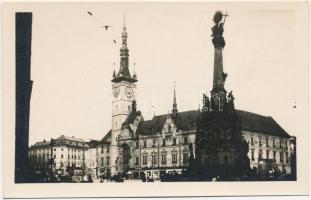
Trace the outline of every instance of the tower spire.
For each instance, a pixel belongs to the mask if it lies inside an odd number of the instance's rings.
[[[133,79],[137,80],[136,69],[135,71],[136,62],[133,63],[134,66]]]
[[[124,11],[123,16],[123,27],[126,27],[126,15]]]
[[[120,68],[115,78],[113,78],[112,82],[128,81],[133,83],[137,81],[137,79],[132,78],[132,77],[129,71],[129,50],[127,46],[127,38],[128,36],[126,28],[125,12],[123,15],[123,28],[121,38],[122,36],[122,45],[120,49]]]
[[[176,93],[176,82],[175,80],[174,87],[173,102],[173,107],[172,112],[173,118],[176,118],[178,110],[177,108]]]

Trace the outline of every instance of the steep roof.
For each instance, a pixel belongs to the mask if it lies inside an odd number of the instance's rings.
[[[73,136],[71,137],[66,136],[62,135],[55,140],[68,140],[78,142],[86,143],[86,141],[80,138],[77,138]]]
[[[98,143],[99,144],[110,143],[111,141],[111,130],[107,133],[106,134]]]
[[[148,135],[153,134],[162,130],[165,120],[171,115],[169,114],[166,114],[162,115],[154,116],[153,119],[146,121],[140,122],[139,126],[138,127],[138,134],[144,135]],[[195,110],[191,110],[189,111],[179,112],[176,121],[178,130],[187,131],[193,129],[195,129],[197,117],[199,116],[199,111]]]
[[[136,116],[141,116],[141,112],[139,111],[135,112],[132,112],[128,115],[126,119],[123,123],[122,125],[125,126],[130,124],[134,122],[134,120],[138,117]]]
[[[98,140],[91,140],[88,142],[86,143],[88,144],[90,148],[92,148],[96,147],[99,142]]]
[[[240,116],[242,124],[242,130],[272,135],[282,137],[291,137],[273,118],[269,116],[265,116],[254,113],[249,112],[240,110],[237,110],[237,114]],[[140,122],[137,129],[137,133],[140,135],[151,135],[161,131],[163,127],[165,121],[170,114],[161,115],[155,116],[150,120]],[[189,111],[179,112],[177,120],[177,127],[179,130],[186,131],[196,129],[196,121],[201,111],[195,110],[191,110]],[[109,143],[111,140],[111,129],[104,137],[99,143]]]
[[[42,140],[44,141],[37,142],[33,145],[31,146],[34,147],[40,147],[49,146],[51,142],[49,141],[48,141]]]
[[[242,130],[268,134],[281,137],[290,137],[288,133],[271,117],[269,116],[264,116],[254,113],[244,111],[240,110],[237,110],[238,115],[241,117],[242,125]]]

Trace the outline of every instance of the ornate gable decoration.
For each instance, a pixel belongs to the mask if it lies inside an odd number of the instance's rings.
[[[162,135],[163,139],[167,136],[171,136],[176,137],[177,129],[177,127],[174,121],[171,116],[172,115],[168,115],[167,118],[164,123],[162,129]]]

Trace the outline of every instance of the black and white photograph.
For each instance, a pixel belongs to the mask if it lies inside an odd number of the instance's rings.
[[[263,3],[247,2],[106,2],[39,2],[6,2],[3,6],[3,68],[2,72],[3,92],[3,164],[5,179],[4,193],[6,197],[66,197],[145,196],[291,195],[307,195],[309,184],[309,42],[308,2],[267,2]],[[58,195],[52,192],[54,188],[65,188]],[[160,192],[152,191],[152,187],[165,188]],[[180,183],[184,189],[178,193]],[[85,191],[78,190],[83,187],[90,188]],[[191,193],[189,187],[196,187]],[[91,193],[96,187],[98,193]]]

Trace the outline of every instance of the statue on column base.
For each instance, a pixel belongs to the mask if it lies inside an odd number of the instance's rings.
[[[214,16],[213,20],[215,24],[212,28],[212,37],[213,37],[212,41],[215,48],[224,48],[225,44],[225,41],[223,37],[224,28],[223,28],[225,21],[226,16],[229,16],[226,14],[224,15],[221,11],[217,11]],[[223,16],[225,16],[224,20],[222,23]]]

